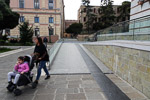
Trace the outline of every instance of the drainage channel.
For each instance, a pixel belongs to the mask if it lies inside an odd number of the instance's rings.
[[[89,70],[90,70],[91,74],[97,82],[105,96],[108,100],[130,100],[128,96],[121,91],[109,78],[105,75],[106,74],[110,74],[111,73],[106,73],[104,74],[100,69],[98,67],[94,62],[84,51],[80,46],[81,45],[77,44],[76,45],[79,51],[87,65]]]

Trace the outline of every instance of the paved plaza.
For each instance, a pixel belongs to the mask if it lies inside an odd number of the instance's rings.
[[[31,54],[33,51],[33,47],[26,47],[29,49],[23,48],[23,51],[22,51],[2,57],[0,57],[0,100],[131,100],[148,100],[145,96],[132,87],[127,83],[112,73],[107,73],[108,70],[105,65],[101,64],[96,60],[97,62],[96,64],[92,59],[97,59],[95,58],[90,58],[88,53],[84,51],[85,48],[81,47],[82,43],[78,43],[77,41],[71,42],[66,41],[62,45],[54,61],[50,71],[51,77],[49,80],[44,80],[45,76],[43,72],[40,79],[38,87],[32,90],[30,86],[26,86],[20,87],[23,93],[19,96],[15,96],[11,93],[8,92],[5,87],[7,86],[7,74],[8,72],[13,70],[14,65],[16,62],[17,57],[22,55]],[[36,68],[34,68],[33,71],[36,74]],[[95,65],[100,64],[100,66]],[[101,68],[105,70],[100,70]],[[33,77],[35,78],[36,75]]]

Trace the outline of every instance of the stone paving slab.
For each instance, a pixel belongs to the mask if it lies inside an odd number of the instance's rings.
[[[51,75],[51,78],[48,80],[44,80],[44,77],[46,76],[42,76],[38,86],[36,89],[31,89],[31,87],[29,86],[24,87],[20,87],[21,91],[22,89],[23,94],[19,96],[15,96],[11,93],[7,92],[6,88],[4,87],[3,86],[3,91],[0,91],[0,100],[107,100],[104,96],[102,91],[101,90],[98,86],[96,82],[91,75],[91,74],[87,75]],[[89,82],[86,82],[88,81],[84,79],[87,78]],[[63,80],[60,78],[64,78]]]

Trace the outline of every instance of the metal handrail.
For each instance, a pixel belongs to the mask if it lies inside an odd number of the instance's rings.
[[[128,32],[134,34],[135,32],[135,31],[139,30],[140,31],[145,28],[148,28],[149,30],[150,26],[150,25],[149,23],[148,25],[148,23],[146,24],[145,25],[146,21],[149,21],[150,24],[150,14],[149,16],[148,14],[147,16],[142,17],[135,19],[126,21],[120,22],[109,27],[98,31],[95,33],[99,35],[106,34],[112,34],[123,33]],[[149,34],[150,29],[149,31],[147,31]],[[143,25],[144,20],[145,22]]]

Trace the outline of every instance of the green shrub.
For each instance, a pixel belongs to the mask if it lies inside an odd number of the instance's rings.
[[[0,53],[1,53],[5,52],[10,51],[15,49],[6,48],[2,47],[2,49],[0,46]]]

